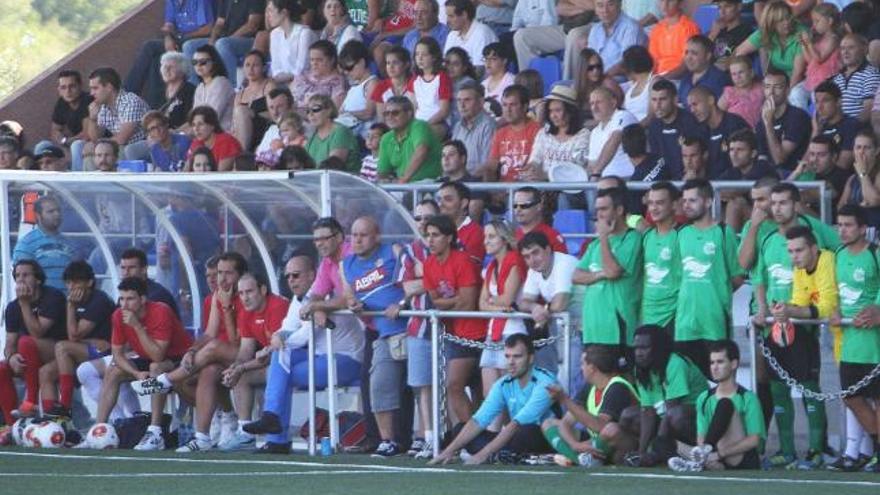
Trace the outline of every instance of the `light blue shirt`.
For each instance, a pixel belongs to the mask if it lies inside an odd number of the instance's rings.
[[[526,386],[522,388],[517,378],[507,375],[496,381],[479,409],[473,416],[474,421],[483,429],[487,428],[497,416],[506,410],[511,420],[515,421],[520,425],[541,425],[544,420],[552,416],[551,408],[553,401],[547,391],[546,387],[557,383],[556,377],[551,373],[543,368],[533,367],[530,372],[530,377]]]
[[[559,24],[556,8],[556,2],[553,0],[519,0],[516,5],[513,15],[511,30],[525,27],[536,26],[553,26]]]
[[[415,46],[422,36],[417,28],[414,28],[405,35],[401,44],[414,57]],[[430,37],[435,39],[441,47],[445,46],[446,39],[450,30],[447,25],[442,23],[439,23],[431,29]]]
[[[46,275],[46,285],[65,291],[66,289],[62,278],[63,272],[67,265],[76,258],[74,249],[61,234],[49,235],[37,227],[22,238],[16,243],[13,254],[13,263],[26,259],[35,260],[42,268]]]
[[[601,22],[595,23],[590,30],[588,41],[588,46],[598,52],[603,62],[605,72],[622,61],[623,51],[634,45],[645,45],[647,37],[637,22],[622,12],[614,24],[610,34],[607,34],[605,29]]]

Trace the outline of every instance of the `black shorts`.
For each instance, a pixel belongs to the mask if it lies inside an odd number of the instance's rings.
[[[133,358],[128,358],[133,365],[138,371],[150,371],[150,365],[152,362],[150,359],[142,357],[137,357]],[[181,362],[182,358],[168,358],[167,360],[172,363],[172,369],[177,368]]]
[[[857,383],[874,369],[878,365],[874,364],[868,364],[841,362],[839,368],[841,388],[844,390]],[[880,378],[876,378],[854,395],[869,398],[880,398]]]
[[[733,465],[724,462],[725,467],[732,470],[756,470],[761,469],[761,461],[757,449],[752,449],[745,453],[739,464]]]
[[[697,366],[707,379],[711,379],[711,375],[709,365],[709,340],[703,339],[696,340],[680,341],[674,342],[674,351],[683,356],[688,358]]]
[[[794,342],[787,347],[779,347],[770,338],[765,338],[765,342],[769,348],[772,355],[787,372],[793,378],[799,382],[819,380],[821,364],[820,345],[816,327],[801,325],[795,325],[795,335]],[[773,379],[779,380],[778,375],[770,368]]]
[[[452,360],[453,359],[464,359],[466,358],[479,359],[483,350],[478,348],[466,346],[450,341],[445,341],[445,349],[446,359]]]

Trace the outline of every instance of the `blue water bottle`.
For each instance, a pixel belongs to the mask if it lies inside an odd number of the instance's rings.
[[[331,441],[329,437],[321,437],[321,456],[328,456],[332,455]]]

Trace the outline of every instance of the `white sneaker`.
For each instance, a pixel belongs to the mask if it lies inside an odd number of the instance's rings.
[[[433,447],[432,442],[428,441],[423,441],[422,448],[421,450],[414,454],[414,459],[429,460],[433,458]]]
[[[603,465],[603,462],[595,457],[589,452],[583,452],[578,455],[578,465],[582,467],[588,468],[599,467]]]
[[[692,460],[701,464],[705,465],[708,459],[709,454],[713,451],[712,446],[708,444],[703,445],[699,445],[692,448],[690,454]]]
[[[156,394],[164,394],[170,392],[172,387],[161,382],[158,378],[151,377],[146,379],[137,381],[132,381],[130,384],[134,392],[140,396],[144,396]]]
[[[669,468],[676,472],[699,472],[703,470],[703,464],[696,461],[688,460],[681,457],[671,457],[667,463]]]
[[[256,446],[256,441],[255,436],[251,435],[240,430],[236,430],[234,434],[224,443],[220,443],[218,446],[220,450],[226,451],[245,450],[253,450]]]
[[[182,446],[176,449],[175,452],[180,453],[185,453],[200,452],[209,450],[213,447],[210,442],[202,442],[194,437],[188,442]]]
[[[218,413],[218,419],[219,431],[217,444],[218,446],[227,444],[231,441],[239,429],[238,424],[238,415],[233,411],[226,412],[220,411]]]
[[[137,445],[132,449],[140,451],[156,451],[165,449],[165,445],[163,437],[159,434],[154,433],[153,431],[147,430],[146,432]]]

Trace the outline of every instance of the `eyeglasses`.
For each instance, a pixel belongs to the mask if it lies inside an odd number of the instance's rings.
[[[335,234],[326,235],[328,236],[313,237],[313,242],[317,243],[320,242],[324,242],[336,237],[337,233],[333,233]]]
[[[209,58],[204,58],[200,59],[193,59],[192,63],[196,66],[203,66],[208,64],[212,62],[213,61]]]
[[[284,275],[285,279],[293,279],[295,280],[299,278],[302,274],[301,272],[291,272],[289,273],[285,273]]]
[[[394,109],[392,110],[384,110],[383,113],[384,116],[389,117],[387,116],[395,117],[399,116],[402,112],[402,110],[398,109]]]
[[[602,64],[591,64],[586,67],[587,71],[592,71],[599,70],[603,69]]]
[[[159,125],[154,125],[147,128],[146,129],[147,132],[150,133],[163,129],[163,126]]]
[[[412,218],[417,222],[426,221],[434,217],[432,216],[434,215],[416,215]]]
[[[324,106],[314,106],[307,109],[307,113],[311,114],[316,113],[318,113],[324,110]]]
[[[514,204],[513,207],[514,209],[519,210],[524,209],[528,209],[533,207],[539,203],[539,201],[532,201],[534,202],[522,203]]]

